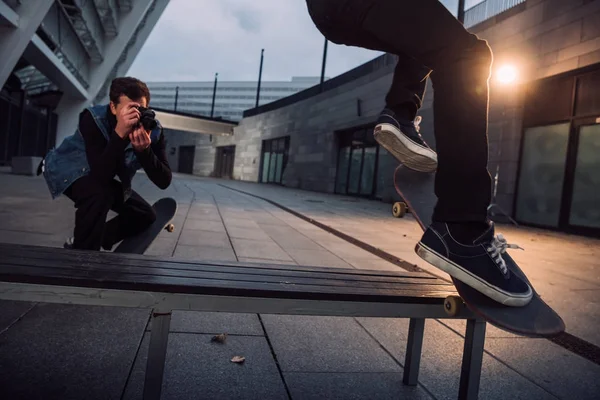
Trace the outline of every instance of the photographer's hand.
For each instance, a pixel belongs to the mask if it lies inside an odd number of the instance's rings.
[[[123,139],[132,133],[138,123],[140,119],[140,113],[138,109],[139,105],[138,103],[134,103],[132,102],[123,107],[120,111],[116,116],[117,120],[115,131],[119,137]]]
[[[144,151],[149,147],[151,143],[150,134],[140,125],[139,127],[134,129],[132,133],[129,136],[130,140],[135,151],[140,152]]]

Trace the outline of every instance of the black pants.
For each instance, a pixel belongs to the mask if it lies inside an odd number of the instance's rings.
[[[491,50],[486,42],[469,33],[459,21],[437,0],[307,0],[309,12],[316,26],[330,42],[391,53],[399,57],[390,90],[386,97],[386,106],[394,111],[412,119],[422,104],[427,79],[431,77],[434,90],[434,125],[438,163],[435,185],[435,193],[438,199],[433,219],[446,222],[487,221],[487,208],[491,199],[491,178],[487,168],[488,156],[487,123],[489,92],[488,84],[492,60]]]
[[[115,244],[127,237],[140,233],[156,220],[156,215],[154,210],[140,195],[133,191],[127,200],[123,201],[123,189],[120,182],[113,180],[107,185],[103,185],[90,176],[85,176],[75,181],[64,193],[75,203],[76,212],[75,217],[74,242],[73,247],[77,249],[100,250],[101,246],[106,249],[110,249]],[[119,214],[108,222],[106,220],[109,209]]]

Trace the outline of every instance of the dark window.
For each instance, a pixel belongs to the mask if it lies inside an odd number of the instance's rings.
[[[577,117],[578,116],[594,115],[596,114],[600,115],[600,72],[596,72],[581,76],[577,80],[577,91],[575,107]]]
[[[561,77],[549,80],[537,81],[529,85],[526,90],[527,99],[525,109],[525,126],[542,125],[548,123],[550,118],[553,121],[559,121],[569,119],[572,112],[572,98],[574,81],[573,77]]]

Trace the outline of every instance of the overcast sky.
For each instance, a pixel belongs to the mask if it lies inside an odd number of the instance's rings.
[[[257,80],[261,48],[265,49],[263,80],[288,80],[293,76],[320,76],[324,38],[316,28],[307,12],[305,0],[171,0],[131,67],[128,74],[146,81],[210,81],[214,79],[214,73],[218,71],[220,80]],[[382,53],[353,47],[335,45],[330,42],[328,46],[326,76],[333,77],[372,59]],[[459,0],[444,0],[449,5]]]

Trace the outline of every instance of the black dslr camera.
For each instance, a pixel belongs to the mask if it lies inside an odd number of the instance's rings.
[[[155,118],[155,112],[151,109],[140,106],[137,108],[141,114],[139,123],[143,126],[146,131],[150,131],[154,130],[157,126],[157,122]]]

